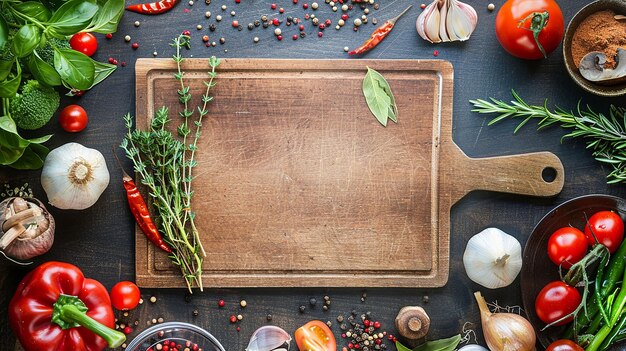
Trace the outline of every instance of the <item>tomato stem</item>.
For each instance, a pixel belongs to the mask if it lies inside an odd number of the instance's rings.
[[[547,26],[549,19],[549,13],[546,9],[542,12],[533,12],[518,22],[518,27],[523,29],[532,31],[535,42],[537,44],[538,48],[544,57],[547,58],[547,55],[543,47],[540,43],[538,37],[543,30]],[[527,20],[530,20],[530,24],[529,27],[523,27]]]

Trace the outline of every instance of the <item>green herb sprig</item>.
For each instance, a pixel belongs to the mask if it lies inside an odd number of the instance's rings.
[[[488,114],[499,114],[487,124],[491,125],[503,120],[513,118],[523,119],[515,129],[514,134],[528,122],[532,119],[539,119],[538,130],[554,125],[559,125],[563,128],[572,130],[562,138],[580,138],[584,140],[588,149],[592,150],[593,157],[598,161],[611,166],[612,170],[607,177],[609,184],[626,182],[626,108],[622,107],[610,106],[608,115],[594,112],[588,105],[584,111],[579,103],[575,113],[556,107],[552,112],[547,106],[547,99],[542,106],[527,104],[515,91],[511,91],[514,98],[510,103],[492,98],[488,101],[480,99],[470,100],[474,107],[473,112]]]
[[[386,126],[389,118],[396,124],[398,112],[394,96],[388,83],[384,77],[378,72],[368,67],[368,70],[363,80],[362,89],[367,105],[372,113],[383,126]]]
[[[197,143],[201,135],[202,120],[208,113],[207,106],[213,100],[209,93],[216,84],[214,80],[217,76],[216,70],[220,61],[214,57],[208,59],[211,69],[208,73],[209,80],[205,83],[206,89],[202,97],[202,103],[195,112],[189,105],[192,98],[190,87],[185,84],[185,73],[182,68],[183,59],[181,49],[190,47],[190,36],[181,35],[173,40],[172,46],[177,50],[173,58],[177,65],[177,70],[173,77],[180,82],[180,87],[177,91],[183,110],[179,114],[181,121],[176,130],[176,136],[167,128],[171,122],[167,107],[160,108],[152,119],[148,131],[132,130],[132,118],[129,113],[124,117],[127,133],[121,145],[129,159],[133,162],[135,171],[141,176],[141,183],[148,188],[155,211],[158,225],[164,239],[173,249],[170,259],[180,270],[190,292],[195,285],[202,290],[202,262],[206,253],[202,245],[195,223],[195,215],[191,208],[193,171],[197,164],[195,157],[198,148]]]

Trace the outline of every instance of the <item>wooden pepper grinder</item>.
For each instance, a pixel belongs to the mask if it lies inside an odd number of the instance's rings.
[[[430,324],[430,318],[422,307],[416,306],[405,306],[399,311],[395,321],[395,325],[400,335],[408,340],[411,345],[416,341],[426,336],[428,332]]]

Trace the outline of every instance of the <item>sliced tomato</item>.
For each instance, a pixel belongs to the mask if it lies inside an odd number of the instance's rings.
[[[314,320],[307,323],[295,331],[295,337],[298,348],[301,351],[336,351],[337,349],[335,337],[330,329],[324,322],[318,320]]]

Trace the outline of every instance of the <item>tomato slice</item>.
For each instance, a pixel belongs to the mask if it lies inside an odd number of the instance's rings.
[[[300,351],[336,351],[337,349],[335,337],[330,329],[324,322],[318,320],[314,320],[307,323],[295,331],[295,337],[297,346]]]

